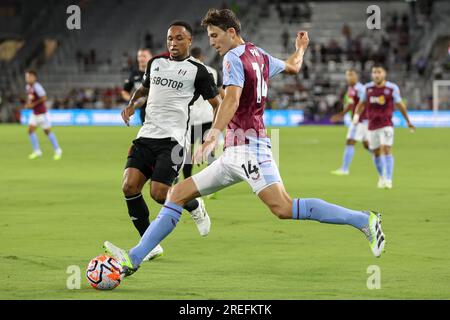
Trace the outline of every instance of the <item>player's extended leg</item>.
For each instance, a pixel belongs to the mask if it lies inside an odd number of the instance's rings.
[[[318,221],[323,223],[349,225],[354,227],[364,233],[370,242],[370,246],[374,255],[379,258],[384,247],[384,236],[381,230],[380,221],[380,217],[376,213],[351,210],[337,205],[326,202],[320,199],[291,199],[285,189],[282,183],[275,183],[265,188],[258,193],[259,198],[264,202],[277,217],[281,219],[310,220]]]
[[[55,153],[54,156],[54,160],[60,160],[62,156],[62,150],[59,145],[57,139],[55,135],[51,130],[50,128],[48,128],[44,129],[44,133],[45,132],[53,147]]]
[[[351,139],[347,139],[345,149],[344,148],[343,160],[342,164],[340,168],[331,172],[332,174],[340,176],[349,174],[349,168],[353,158],[356,141],[356,140]]]
[[[195,222],[201,236],[205,236],[209,234],[211,224],[210,219],[207,213],[203,200],[199,196],[199,198],[188,201],[183,205],[183,208],[188,211]],[[171,186],[155,181],[152,181],[151,186],[151,196],[154,200],[160,204],[164,204],[166,201],[167,195]]]
[[[142,237],[150,224],[149,215],[149,210],[142,194],[142,190],[145,184],[148,180],[147,178],[139,169],[130,167],[124,170],[122,189],[126,202],[128,210],[128,213],[134,225],[141,237]],[[149,261],[162,255],[163,251],[162,247],[157,244],[153,250],[144,258],[145,261]]]
[[[172,159],[173,157],[172,152],[177,149],[173,149],[169,152],[163,152],[158,155],[156,161],[151,179],[152,180],[151,191],[152,198],[160,204],[164,204],[170,187],[171,187],[178,176],[183,163],[177,163],[183,160],[183,156],[179,159]],[[198,198],[199,199],[192,199],[184,204],[183,206],[190,214],[194,221],[201,236],[207,236],[210,230],[211,222],[202,199]]]
[[[186,203],[199,197],[200,195],[195,184],[190,177],[171,188],[167,196],[167,200],[160,211],[157,217],[151,224],[142,237],[138,245],[129,251],[128,255],[131,261],[133,268],[137,268],[141,263],[146,255],[158,244],[171,233],[176,226],[181,216],[183,209]]]
[[[33,125],[30,124],[28,130],[28,132],[33,151],[29,156],[29,160],[30,158],[32,160],[42,156],[42,152],[40,149],[38,138],[36,132],[37,127]]]
[[[385,180],[385,185],[384,187],[388,189],[392,189],[393,185],[392,183],[393,177],[394,162],[394,158],[392,154],[392,146],[383,145],[382,144],[381,149],[382,154],[384,154],[385,162],[385,166],[386,170],[385,175],[386,179]]]

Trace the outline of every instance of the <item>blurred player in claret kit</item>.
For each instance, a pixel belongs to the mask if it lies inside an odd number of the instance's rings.
[[[209,101],[215,109],[219,106],[221,99],[214,79],[203,64],[191,58],[189,51],[192,44],[192,27],[184,21],[175,21],[169,27],[167,33],[167,47],[169,53],[153,57],[147,64],[145,73],[141,84],[134,93],[127,106],[122,112],[122,118],[127,125],[137,106],[137,101],[143,98],[147,100],[145,121],[131,147],[129,151],[123,177],[122,189],[128,209],[128,213],[135,227],[142,237],[150,224],[149,215],[149,210],[141,192],[145,184],[150,180],[150,195],[157,203],[164,204],[169,189],[177,177],[183,165],[186,154],[186,143],[189,126],[189,111],[194,102],[201,96]],[[210,231],[210,220],[201,197],[186,202],[183,206],[191,215],[196,224],[200,234],[205,237]],[[145,256],[146,261],[162,254],[163,250],[157,243]],[[157,224],[158,218],[151,225]]]
[[[247,182],[253,191],[278,219],[312,220],[324,223],[350,225],[365,234],[372,252],[378,258],[384,250],[385,240],[381,227],[381,217],[378,213],[352,210],[317,199],[298,198],[292,199],[286,191],[271,152],[271,143],[264,126],[263,117],[268,88],[268,80],[280,73],[299,74],[304,55],[309,43],[308,33],[304,31],[298,32],[295,41],[295,52],[285,61],[275,58],[250,42],[246,42],[241,36],[241,24],[233,12],[227,9],[209,9],[201,24],[206,27],[211,44],[223,58],[223,84],[225,88],[225,97],[220,105],[211,130],[208,134],[201,148],[195,153],[194,158],[197,163],[202,162],[214,150],[223,131],[227,129],[225,141],[225,151],[216,161],[198,173],[171,188],[166,201],[157,218],[146,231],[139,244],[128,252],[107,241],[104,245],[107,252],[117,258],[121,263],[126,277],[136,271],[145,256],[159,243],[173,231],[179,220],[185,203],[202,195],[206,195],[243,181]]]
[[[32,109],[32,113],[29,120],[29,129],[28,131],[33,150],[33,152],[29,155],[29,159],[33,160],[42,157],[42,153],[36,133],[37,127],[41,127],[45,132],[53,147],[54,151],[54,160],[60,160],[62,156],[62,150],[59,145],[56,136],[51,130],[51,124],[46,106],[46,93],[42,85],[37,80],[37,73],[33,70],[27,70],[25,75],[27,98],[27,102],[25,106],[26,109]]]
[[[398,108],[406,121],[408,126],[413,133],[416,129],[409,119],[406,106],[402,100],[400,93],[399,87],[394,83],[386,81],[386,70],[382,65],[376,64],[372,68],[372,82],[366,84],[364,93],[360,98],[353,120],[354,125],[359,122],[366,108],[368,113],[369,146],[374,154],[374,161],[379,177],[377,187],[380,188],[392,189],[393,185],[392,181],[393,179],[394,159],[392,153],[392,148],[394,140],[394,129],[392,119],[394,107]]]
[[[351,123],[347,133],[346,142],[346,146],[344,152],[342,164],[340,168],[331,172],[332,174],[340,176],[349,175],[349,170],[354,154],[356,142],[362,142],[365,148],[369,151],[368,138],[368,125],[367,110],[364,110],[358,123],[356,124]],[[358,75],[355,69],[350,69],[346,71],[346,79],[348,84],[347,95],[347,102],[343,111],[334,116],[333,119],[342,118],[347,112],[351,111],[353,117],[356,107],[359,102],[360,98],[364,93],[364,85],[358,81]]]
[[[130,73],[129,77],[125,80],[121,94],[122,98],[128,102],[131,98],[132,94],[138,88],[142,81],[148,62],[151,60],[152,56],[151,50],[146,48],[142,48],[138,50],[137,55],[138,69],[133,69]],[[140,108],[140,115],[141,123],[143,124],[145,120],[145,113],[146,101],[147,103],[146,97],[141,97],[136,103],[135,108]]]

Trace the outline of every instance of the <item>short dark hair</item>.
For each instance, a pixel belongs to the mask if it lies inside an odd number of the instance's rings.
[[[378,63],[374,63],[372,66],[372,70],[374,68],[381,68],[386,71],[387,71],[387,69],[383,64],[376,62]]]
[[[210,25],[216,26],[225,31],[230,28],[234,28],[237,34],[240,34],[241,30],[241,24],[239,20],[234,13],[234,12],[228,9],[220,9],[222,10],[212,8],[208,10],[208,11],[202,20],[202,27],[206,27]]]
[[[199,47],[196,47],[192,48],[190,52],[191,56],[192,56],[197,59],[201,57],[202,55],[202,49]]]
[[[191,26],[188,22],[179,20],[172,22],[169,26],[169,28],[173,26],[180,26],[185,27],[185,28],[191,35],[193,34],[193,30]]]
[[[37,72],[33,69],[27,69],[25,73],[31,74],[35,76],[37,79]]]

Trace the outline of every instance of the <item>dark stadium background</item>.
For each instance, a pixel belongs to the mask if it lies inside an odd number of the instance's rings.
[[[125,104],[120,95],[121,86],[130,69],[135,67],[136,50],[141,47],[150,47],[155,55],[164,51],[167,26],[173,19],[185,19],[194,26],[194,45],[204,49],[209,64],[220,69],[221,59],[209,48],[207,36],[199,24],[203,13],[210,7],[228,7],[235,11],[244,25],[244,38],[266,49],[275,56],[286,57],[292,49],[296,30],[303,29],[309,31],[311,40],[302,73],[296,77],[282,77],[272,82],[267,109],[300,109],[304,111],[305,121],[326,123],[331,115],[341,110],[346,87],[344,75],[345,69],[351,66],[361,71],[362,81],[370,80],[368,71],[373,62],[381,62],[389,68],[389,80],[399,83],[409,109],[430,110],[433,105],[433,80],[450,79],[450,33],[449,29],[450,5],[448,1],[419,0],[415,1],[378,1],[374,3],[363,1],[231,1],[210,0],[180,1],[98,0],[69,1],[65,0],[2,0],[0,6],[0,122],[19,122],[21,108],[25,101],[23,72],[29,68],[36,69],[48,95],[48,106],[52,109],[101,109],[122,108]],[[366,25],[367,16],[366,9],[370,4],[377,4],[381,10],[381,30],[369,30]],[[70,14],[66,13],[68,5],[78,5],[81,10],[81,30],[69,30],[65,25]],[[449,109],[448,86],[441,93],[440,109]]]

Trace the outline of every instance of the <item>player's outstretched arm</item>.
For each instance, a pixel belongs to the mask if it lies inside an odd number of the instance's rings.
[[[411,122],[407,113],[407,108],[403,101],[395,104],[396,108],[398,108],[402,114],[402,115],[406,121],[408,126],[412,132],[414,132],[416,128],[415,127]]]
[[[135,108],[138,107],[142,106],[142,101],[147,97],[150,89],[145,87],[141,84],[139,88],[135,91],[132,97],[129,102],[128,106],[122,111],[121,115],[123,120],[128,127],[130,118],[135,112]]]
[[[296,49],[294,53],[285,61],[285,73],[292,74],[299,74],[303,61],[303,57],[309,43],[309,39],[307,31],[298,31],[295,45]]]

